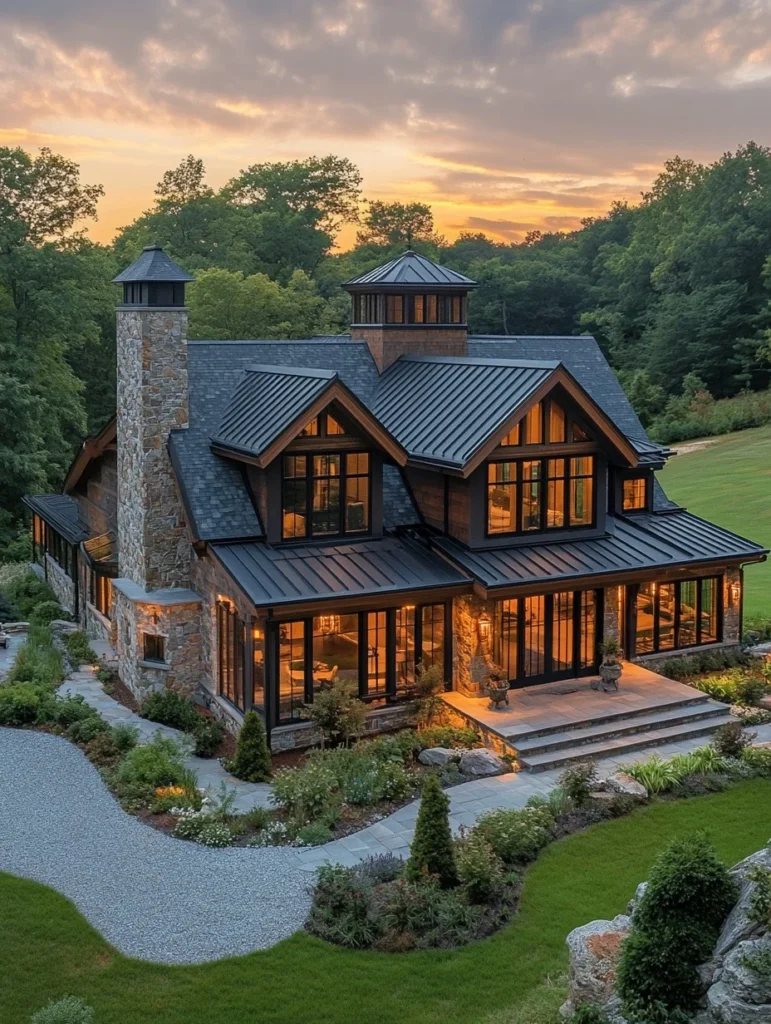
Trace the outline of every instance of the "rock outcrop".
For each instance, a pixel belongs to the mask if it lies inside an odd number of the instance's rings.
[[[757,884],[748,877],[753,869],[759,867],[771,870],[771,844],[736,865],[730,872],[740,884],[739,898],[724,924],[710,959],[698,969],[703,991],[703,1005],[693,1019],[695,1024],[768,1024],[771,1020],[771,930],[751,920],[750,909]],[[570,954],[568,999],[561,1009],[562,1017],[569,1021],[581,1002],[601,1005],[611,1024],[624,1024],[621,1004],[614,992],[616,970],[623,941],[633,927],[634,913],[648,883],[642,882],[628,906],[628,915],[620,915],[612,921],[595,921],[573,930],[566,939]]]
[[[471,776],[483,776],[496,775],[510,770],[506,762],[491,751],[484,747],[465,751],[461,756],[460,769],[462,773]]]

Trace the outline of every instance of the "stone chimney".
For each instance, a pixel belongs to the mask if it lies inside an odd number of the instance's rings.
[[[123,303],[117,307],[117,401],[119,575],[147,591],[189,587],[190,546],[185,533],[184,516],[167,448],[169,431],[188,425],[189,405],[187,359],[187,335],[188,313],[185,303],[185,284],[195,279],[180,268],[157,246],[147,246],[137,260],[113,280],[123,286]]]
[[[469,290],[477,286],[474,281],[419,254],[409,250],[397,258],[342,285],[352,295],[351,338],[366,341],[380,373],[403,354],[442,356],[467,356],[467,298]]]

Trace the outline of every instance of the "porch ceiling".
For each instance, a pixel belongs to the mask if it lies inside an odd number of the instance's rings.
[[[761,560],[767,553],[766,549],[679,508],[675,511],[641,515],[608,517],[606,535],[585,540],[550,542],[473,551],[451,538],[435,537],[432,543],[463,569],[471,574],[488,589],[494,589],[598,577],[655,569],[662,569],[720,561]]]
[[[388,538],[324,545],[306,545],[275,548],[260,542],[211,545],[211,550],[240,587],[258,607],[270,607],[333,599],[350,599],[446,588],[467,588],[472,582],[467,574],[408,538]]]

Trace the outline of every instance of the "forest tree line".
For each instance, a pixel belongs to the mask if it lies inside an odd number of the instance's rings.
[[[716,424],[736,425],[730,417],[771,416],[767,395],[771,365],[771,150],[751,142],[709,165],[673,157],[636,205],[618,202],[603,217],[589,218],[574,232],[532,233],[519,243],[497,242],[480,233],[463,232],[451,243],[437,232],[429,205],[364,200],[360,172],[349,160],[334,156],[248,166],[217,191],[207,183],[204,162],[191,156],[162,176],[151,208],[118,232],[110,246],[90,242],[84,229],[96,216],[102,186],[82,183],[78,165],[44,148],[36,157],[20,149],[0,148],[0,551],[11,549],[19,530],[22,494],[56,490],[84,434],[99,429],[115,411],[114,275],[154,242],[198,278],[188,289],[191,337],[217,339],[301,338],[347,331],[350,302],[340,283],[411,247],[475,279],[479,285],[469,300],[469,327],[472,334],[595,334],[645,424],[663,440],[689,433],[685,422],[709,409]],[[356,245],[342,253],[334,247],[341,227],[357,224]],[[741,395],[735,403],[714,401]]]

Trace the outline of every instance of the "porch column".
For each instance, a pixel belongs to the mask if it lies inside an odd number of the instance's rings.
[[[604,588],[603,631],[603,642],[614,638],[621,646],[623,634],[623,627],[624,589],[622,585]]]
[[[453,603],[452,625],[453,635],[453,687],[468,696],[475,697],[483,695],[489,672],[489,664],[492,659],[492,647],[490,638],[486,643],[481,639],[478,621],[481,615],[485,615],[492,621],[494,612],[494,602],[486,602],[474,595],[454,598]]]

